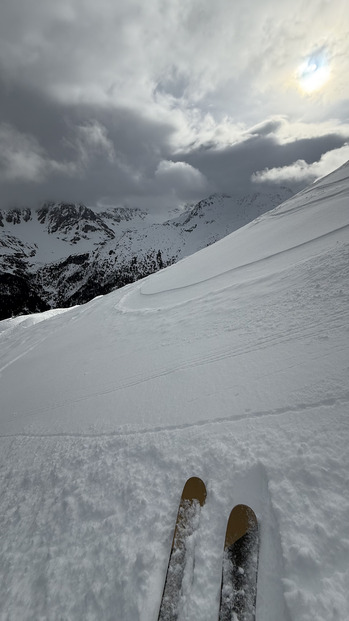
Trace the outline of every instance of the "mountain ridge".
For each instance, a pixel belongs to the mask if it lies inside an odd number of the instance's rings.
[[[45,202],[38,210],[27,207],[0,210],[0,319],[15,315],[84,303],[95,297],[135,281],[163,268],[213,243],[289,198],[294,193],[288,187],[281,187],[272,192],[262,190],[240,197],[216,193],[188,207],[181,213],[161,223],[154,222],[150,213],[138,208],[119,207],[96,210],[81,203]]]

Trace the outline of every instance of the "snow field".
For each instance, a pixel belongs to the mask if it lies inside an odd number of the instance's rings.
[[[157,619],[180,494],[187,478],[198,475],[205,481],[208,493],[198,529],[191,540],[192,552],[184,584],[179,621],[217,619],[226,522],[233,505],[250,504],[259,519],[261,538],[257,601],[257,621],[341,621],[349,617],[349,463],[348,372],[349,300],[348,187],[345,168],[284,205],[211,247],[151,277],[77,308],[0,322],[0,619],[10,621],[21,619],[151,621]]]
[[[181,430],[98,437],[7,438],[3,444],[7,465],[2,467],[3,481],[7,483],[2,499],[2,515],[7,527],[6,542],[2,542],[2,573],[1,602],[7,603],[2,618],[155,619],[158,611],[182,483],[194,472],[207,480],[208,496],[195,537],[195,563],[191,586],[183,600],[183,619],[190,619],[196,614],[206,621],[217,616],[218,609],[222,551],[227,517],[233,505],[243,502],[254,507],[260,522],[261,536],[257,613],[259,619],[310,619],[313,613],[319,618],[342,618],[347,608],[347,594],[349,529],[347,518],[349,503],[343,500],[343,482],[348,483],[347,437],[344,433],[347,412],[334,416],[332,407],[313,412],[281,415],[231,423],[212,423]],[[279,467],[287,464],[288,477]]]

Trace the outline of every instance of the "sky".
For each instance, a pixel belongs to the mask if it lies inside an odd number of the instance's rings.
[[[258,184],[285,185],[299,189],[349,160],[349,3],[345,0],[213,0],[98,0],[61,0],[57,2],[1,0],[0,13],[0,208],[37,205],[44,200],[80,201],[90,206],[125,205],[161,213],[205,197],[214,192],[241,193],[252,191]]]

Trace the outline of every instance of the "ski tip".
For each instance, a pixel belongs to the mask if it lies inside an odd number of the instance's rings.
[[[229,547],[247,533],[257,531],[258,527],[258,522],[254,511],[247,505],[240,504],[235,506],[232,510],[230,514],[227,526],[225,542],[225,548]]]
[[[207,494],[205,483],[201,479],[197,477],[190,477],[187,481],[184,487],[182,495],[182,500],[188,500],[192,501],[197,499],[201,506],[203,506],[205,502]]]

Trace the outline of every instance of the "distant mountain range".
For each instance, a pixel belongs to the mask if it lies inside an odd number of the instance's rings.
[[[98,212],[81,204],[46,202],[38,211],[28,208],[0,210],[0,319],[15,315],[84,303],[97,296],[146,276],[181,259],[217,241],[293,196],[293,191],[286,187],[277,187],[274,191],[259,189],[254,193],[239,198],[217,193],[189,207],[178,216],[160,224],[155,222],[150,214],[142,210],[123,207],[111,208]]]

